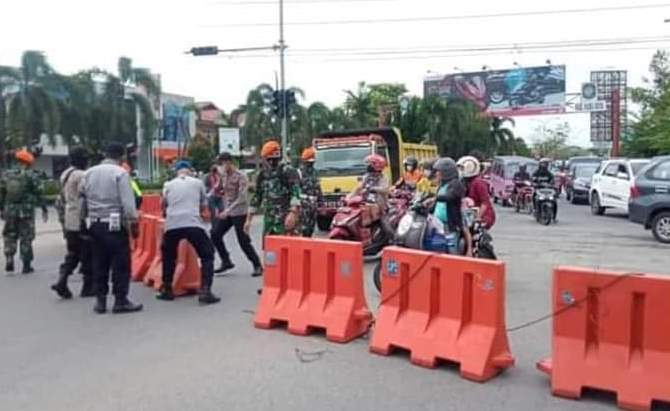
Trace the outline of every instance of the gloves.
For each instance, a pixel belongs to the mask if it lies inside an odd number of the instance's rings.
[[[137,221],[133,221],[130,225],[131,235],[133,239],[137,239],[139,237],[140,231],[139,223]]]

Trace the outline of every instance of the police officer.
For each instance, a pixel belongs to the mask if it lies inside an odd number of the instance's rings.
[[[19,165],[19,169],[8,170],[0,179],[0,218],[6,221],[3,230],[4,250],[6,258],[6,272],[11,274],[14,270],[14,259],[17,249],[17,242],[20,242],[20,256],[23,264],[22,274],[28,274],[34,272],[32,265],[33,255],[32,243],[35,237],[35,206],[41,206],[44,223],[48,218],[48,213],[42,193],[42,184],[38,175],[31,167],[35,160],[33,155],[28,150],[20,150],[15,153],[15,158]]]
[[[302,163],[302,167],[300,170],[301,184],[300,182],[301,192],[304,197],[302,202],[300,223],[301,229],[301,233],[303,237],[312,237],[316,222],[318,204],[322,198],[322,194],[318,174],[314,166],[315,162],[315,152],[313,148],[309,147],[304,150],[301,157]]]
[[[202,215],[208,207],[206,189],[204,183],[200,180],[191,176],[191,165],[189,161],[181,160],[174,165],[178,176],[164,184],[162,203],[165,216],[165,230],[161,248],[163,265],[162,280],[162,286],[156,298],[160,300],[170,301],[174,299],[172,286],[179,242],[186,239],[195,249],[201,261],[201,288],[199,292],[199,303],[204,304],[214,304],[220,302],[220,298],[214,295],[211,291],[214,267],[214,249],[205,229]]]
[[[80,194],[83,200],[82,215],[90,220],[89,230],[92,240],[92,264],[97,300],[93,311],[101,315],[107,311],[106,302],[109,289],[109,280],[110,268],[112,274],[113,292],[115,299],[112,313],[128,313],[142,310],[143,305],[132,303],[128,298],[130,275],[130,257],[129,232],[136,238],[139,233],[135,200],[130,184],[129,174],[121,167],[125,151],[124,146],[118,143],[110,143],[106,149],[106,158],[100,164],[89,169],[85,174],[80,185]]]
[[[263,235],[280,235],[285,234],[285,224],[286,218],[289,213],[297,214],[300,203],[299,175],[293,168],[281,161],[281,146],[273,140],[264,144],[261,151],[261,156],[263,160],[263,167],[257,178],[255,194],[252,201],[252,214],[255,208],[262,208],[264,214],[263,225]]]
[[[70,152],[69,157],[71,166],[63,172],[60,178],[61,188],[61,198],[64,210],[63,215],[63,227],[67,250],[64,261],[61,265],[58,281],[50,287],[63,299],[72,299],[72,294],[68,287],[68,278],[80,263],[83,276],[83,285],[81,291],[81,297],[91,297],[95,296],[92,277],[90,237],[85,228],[85,224],[82,220],[81,203],[79,193],[79,186],[84,176],[88,163],[88,153],[83,147],[75,147]]]

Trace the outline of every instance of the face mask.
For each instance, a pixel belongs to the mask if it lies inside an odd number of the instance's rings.
[[[279,163],[279,158],[272,158],[267,160],[268,165],[272,168],[277,168],[277,167]]]
[[[374,173],[376,171],[372,165],[368,165],[367,168],[367,172],[372,173]]]

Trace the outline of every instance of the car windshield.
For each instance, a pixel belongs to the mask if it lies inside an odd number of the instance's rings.
[[[358,147],[335,148],[321,149],[317,149],[316,155],[315,167],[321,176],[352,175],[364,174],[366,167],[364,160],[371,153],[370,146],[360,146]]]
[[[586,165],[581,165],[576,167],[574,172],[576,178],[591,178],[596,171],[599,167],[599,165],[597,164],[590,164]]]
[[[631,166],[634,175],[637,175],[642,168],[648,164],[649,164],[649,161],[638,161],[636,162],[631,162]]]

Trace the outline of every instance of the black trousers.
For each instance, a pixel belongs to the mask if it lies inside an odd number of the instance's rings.
[[[246,215],[235,216],[224,219],[215,219],[213,225],[211,232],[212,241],[221,259],[223,264],[230,263],[230,257],[224,243],[223,238],[230,229],[234,227],[238,243],[249,261],[251,262],[254,268],[261,267],[260,259],[253,246],[249,235],[244,231],[244,227],[246,220]]]
[[[89,229],[92,239],[91,243],[93,276],[97,297],[106,296],[109,292],[109,285],[110,269],[113,286],[112,293],[117,298],[125,298],[129,292],[130,272],[130,249],[128,233],[126,229],[122,229],[117,232],[109,232],[108,223],[94,222]]]
[[[84,277],[84,283],[92,283],[91,238],[88,233],[84,233],[76,231],[65,231],[64,235],[66,242],[66,253],[64,261],[60,267],[60,273],[69,276],[73,273],[77,266],[80,265],[80,270]]]
[[[213,281],[214,261],[214,251],[211,242],[204,229],[196,227],[190,227],[170,230],[164,233],[162,244],[162,258],[163,264],[162,283],[172,285],[177,257],[178,245],[181,240],[187,240],[194,248],[201,262],[201,282],[202,288],[210,289]]]

